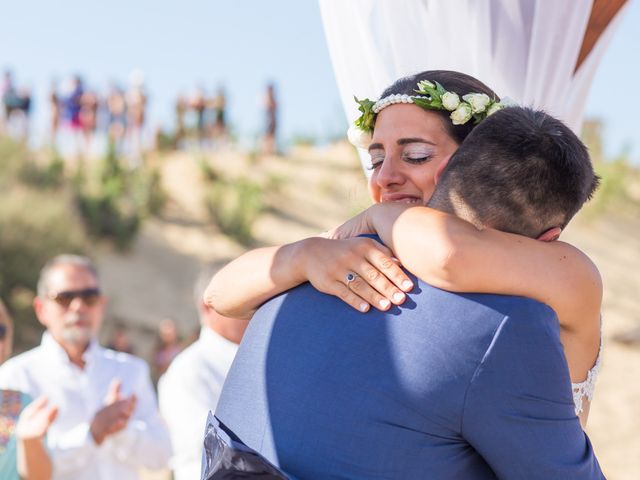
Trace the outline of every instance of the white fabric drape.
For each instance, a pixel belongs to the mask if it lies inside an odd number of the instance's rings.
[[[509,97],[520,104],[543,109],[566,122],[575,132],[580,129],[587,95],[597,67],[616,27],[629,4],[623,8],[609,25],[578,71],[574,70],[590,15],[593,0],[319,0],[322,19],[339,90],[349,123],[359,116],[353,96],[375,98],[394,81],[403,76],[430,69],[455,70],[469,74],[484,82],[501,96]]]

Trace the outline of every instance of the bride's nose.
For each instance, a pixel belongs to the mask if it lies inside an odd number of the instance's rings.
[[[391,186],[401,184],[404,182],[405,178],[400,168],[398,168],[398,163],[391,156],[387,155],[378,170],[377,174],[376,181],[380,188],[387,188]]]

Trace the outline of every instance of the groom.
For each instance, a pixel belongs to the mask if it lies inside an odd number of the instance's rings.
[[[373,310],[365,317],[336,298],[319,293],[307,283],[267,302],[254,316],[223,389],[216,415],[222,430],[297,478],[486,479],[604,478],[592,448],[575,415],[568,370],[559,337],[557,315],[545,305],[526,298],[480,294],[456,294],[442,291],[413,278],[416,286],[403,305],[384,312]],[[536,236],[552,227],[565,225],[591,195],[597,184],[585,147],[565,125],[541,112],[520,108],[507,108],[485,119],[466,139],[442,174],[430,206],[456,214],[476,224]],[[531,179],[545,179],[544,185]]]

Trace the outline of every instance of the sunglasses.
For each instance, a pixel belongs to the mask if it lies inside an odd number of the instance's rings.
[[[101,297],[101,291],[97,288],[90,288],[88,289],[69,291],[64,291],[53,294],[49,294],[48,298],[63,307],[68,308],[69,306],[75,298],[81,299],[86,306],[93,306],[98,303]]]

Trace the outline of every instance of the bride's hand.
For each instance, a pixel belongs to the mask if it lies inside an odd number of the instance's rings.
[[[371,206],[362,212],[348,220],[341,225],[325,233],[324,237],[331,239],[344,239],[356,237],[363,234],[375,234],[376,231],[371,222]]]
[[[356,237],[363,234],[378,234],[382,235],[377,226],[392,226],[398,216],[408,209],[416,205],[390,202],[378,203],[371,206],[341,225],[326,233],[325,238],[338,239],[342,239]]]
[[[305,276],[316,289],[322,292],[336,296],[361,312],[367,312],[371,306],[383,311],[388,310],[392,304],[401,304],[406,298],[405,292],[413,289],[413,283],[394,260],[389,249],[370,238],[352,238],[333,240],[317,237],[305,240],[301,265]],[[349,274],[356,274],[353,280],[348,280]]]

